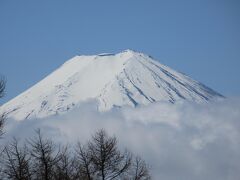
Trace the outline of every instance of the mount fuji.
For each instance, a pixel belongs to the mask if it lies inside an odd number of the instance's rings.
[[[108,111],[114,107],[146,105],[158,101],[166,101],[174,103],[180,100],[194,101],[200,103],[223,98],[223,96],[215,91],[185,75],[174,70],[166,66],[161,64],[148,55],[130,50],[126,50],[117,54],[106,54],[108,53],[87,56],[83,55],[74,57],[66,62],[60,67],[52,73],[32,87],[8,102],[2,106],[0,111],[17,120],[37,118],[42,118],[56,114],[63,113],[68,111],[82,102],[92,99],[98,101],[98,111]]]

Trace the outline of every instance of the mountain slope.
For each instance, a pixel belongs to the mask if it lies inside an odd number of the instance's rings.
[[[99,103],[98,107],[100,111],[105,111],[110,109],[115,106],[120,107],[125,105],[136,106],[140,104],[146,105],[156,101],[168,101],[172,103],[182,99],[198,102],[203,102],[222,97],[220,94],[198,82],[157,62],[147,55],[129,50],[116,54],[102,54],[90,56],[76,56],[65,63],[59,68],[34,86],[10,101],[1,107],[1,111],[7,113],[9,117],[21,120],[31,118],[39,118],[67,111],[81,102],[90,99],[96,99]]]

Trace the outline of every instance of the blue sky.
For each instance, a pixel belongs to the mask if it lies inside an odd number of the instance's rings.
[[[33,85],[54,70],[68,59],[78,54],[93,54],[105,52],[117,52],[127,49],[134,49],[151,55],[165,64],[188,75],[227,96],[240,96],[240,10],[240,2],[236,0],[125,0],[118,1],[110,0],[86,0],[43,0],[39,1],[29,0],[0,0],[0,73],[8,79],[6,95],[2,103],[14,97]]]

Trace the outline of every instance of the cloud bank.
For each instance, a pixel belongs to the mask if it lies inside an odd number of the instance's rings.
[[[174,105],[162,102],[152,104],[148,106],[141,106],[137,108],[129,108],[129,107],[114,109],[108,112],[98,112],[94,102],[89,102],[81,104],[80,106],[68,113],[43,119],[37,119],[21,121],[8,120],[6,126],[5,140],[13,136],[24,138],[31,137],[35,128],[41,128],[45,136],[52,137],[56,142],[73,143],[77,140],[83,142],[87,141],[96,130],[103,128],[111,135],[116,135],[118,139],[121,148],[127,148],[135,154],[142,156],[150,166],[153,179],[176,180],[184,180],[188,179],[193,180],[239,180],[240,174],[240,98],[234,98],[215,103],[200,105],[187,102],[180,102]]]

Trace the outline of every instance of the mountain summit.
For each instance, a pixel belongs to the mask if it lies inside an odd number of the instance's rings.
[[[148,55],[130,50],[126,50],[117,54],[110,54],[106,53],[88,56],[83,55],[74,57],[66,62],[62,66],[38,83],[1,107],[1,111],[5,112],[10,117],[20,120],[31,118],[40,118],[56,114],[67,111],[80,103],[89,99],[94,99],[98,101],[98,107],[100,111],[104,111],[109,110],[114,107],[120,107],[126,105],[132,106],[145,105],[158,101],[168,101],[172,103],[183,99],[196,102],[204,102],[222,97],[220,94],[183,74],[175,71],[161,64]]]

